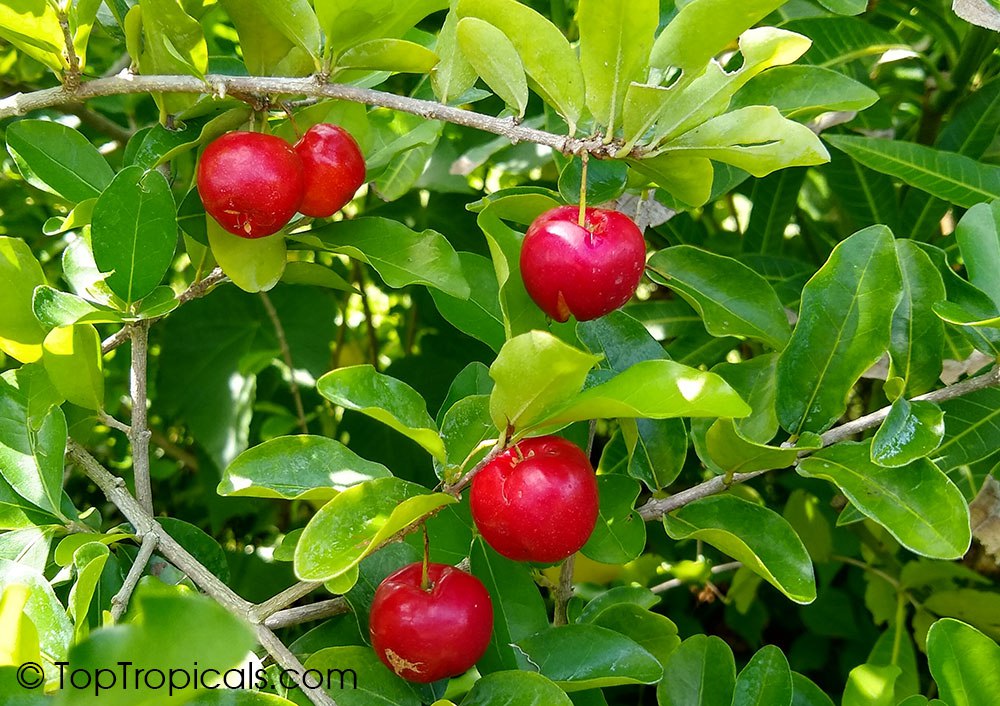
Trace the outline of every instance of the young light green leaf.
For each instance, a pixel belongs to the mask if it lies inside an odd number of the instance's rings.
[[[421,486],[392,477],[367,481],[346,489],[323,506],[309,521],[296,546],[294,558],[294,568],[299,579],[307,581],[330,581],[352,570],[384,541],[396,533],[416,523],[434,511],[457,501],[453,496],[442,493],[430,494]]]
[[[614,474],[608,474],[597,477],[600,502],[598,519],[593,532],[581,551],[587,557],[595,561],[608,564],[625,564],[641,555],[646,543],[646,534],[645,523],[635,512],[635,502],[641,490],[638,482],[625,476]]]
[[[91,236],[95,261],[102,272],[110,273],[106,280],[109,287],[128,304],[143,298],[159,284],[171,263],[177,242],[176,209],[167,179],[157,170],[147,171],[135,165],[122,170],[100,196],[94,208]]]
[[[713,187],[714,169],[712,161],[706,157],[690,156],[680,152],[668,152],[657,156],[635,160],[625,160],[634,170],[644,175],[680,202],[694,208],[702,206],[711,199]]]
[[[892,706],[895,702],[895,683],[902,670],[896,665],[879,665],[863,664],[851,670],[849,674],[842,701],[842,706]]]
[[[29,592],[23,612],[37,630],[40,649],[53,661],[65,659],[69,646],[73,639],[74,629],[65,609],[53,590],[52,586],[42,573],[15,561],[0,559],[0,597],[13,586],[25,586]],[[58,674],[58,670],[50,667],[48,675],[51,679]]]
[[[448,294],[461,299],[469,298],[470,289],[462,274],[462,267],[457,253],[444,236],[434,230],[414,231],[397,221],[379,217],[366,217],[327,224],[304,234],[303,240],[310,242],[317,240],[321,247],[369,263],[390,287],[398,288],[413,284],[421,284],[437,288]]]
[[[112,308],[86,300],[73,294],[67,293],[45,285],[41,285],[35,288],[32,300],[32,308],[35,316],[45,329],[87,323],[117,323],[122,321],[122,314]]]
[[[910,142],[844,135],[829,135],[825,138],[835,147],[844,151],[860,163],[873,169],[893,176],[908,184],[956,205],[969,208],[984,200],[1000,199],[1000,167],[989,165],[959,154],[944,151]]]
[[[825,479],[835,484],[861,513],[882,525],[902,544],[913,552],[933,558],[952,559],[963,555],[971,542],[967,504],[961,492],[948,477],[927,459],[920,459],[900,468],[885,468],[871,461],[871,441],[865,442],[844,442],[822,450],[800,461],[797,468],[801,476]]]
[[[1000,309],[1000,199],[990,204],[981,203],[974,206],[962,217],[954,231],[972,284],[988,294]]]
[[[312,72],[317,66],[321,42],[321,35],[318,20],[309,0],[292,0],[276,3],[265,0],[221,0],[239,35],[243,57],[247,68],[252,75],[300,76]]]
[[[69,595],[68,606],[68,612],[74,620],[76,641],[82,641],[90,631],[87,617],[105,566],[110,556],[109,548],[101,542],[90,542],[76,552],[73,561],[77,577]]]
[[[324,375],[317,381],[317,390],[325,398],[347,409],[357,411],[381,422],[410,438],[442,462],[446,460],[445,448],[434,421],[427,412],[426,402],[414,389],[405,383],[389,376],[378,373],[372,365],[359,365],[337,369]]]
[[[489,449],[489,445],[484,443],[498,436],[490,415],[488,394],[475,394],[460,399],[451,406],[445,414],[441,426],[441,434],[448,452],[448,463],[435,462],[435,468],[441,478],[449,482],[454,481],[464,462],[466,470],[471,468],[485,456]]]
[[[942,410],[935,403],[923,401],[909,401],[902,397],[894,401],[888,415],[874,436],[871,451],[871,461],[885,467],[900,467],[932,453],[939,445],[944,435],[945,429]]]
[[[127,12],[125,24],[127,48],[143,74],[181,74],[203,78],[208,69],[208,50],[204,32],[200,23],[188,14],[182,4],[176,0],[140,0]],[[175,115],[197,102],[197,97],[170,93],[152,94],[162,112]]]
[[[392,38],[370,40],[357,45],[344,52],[337,60],[337,69],[357,69],[415,73],[429,73],[438,62],[437,54],[423,46],[414,42]]]
[[[667,533],[673,539],[700,539],[738,560],[770,583],[796,603],[807,604],[816,599],[816,589],[811,560],[802,542],[788,523],[781,516],[766,508],[731,495],[719,495],[708,497],[690,504],[663,518]]]
[[[778,350],[783,349],[792,333],[784,309],[770,285],[757,273],[735,260],[687,245],[681,245],[662,250],[654,254],[647,263],[647,270],[653,280],[665,285],[679,294],[701,314],[707,330],[715,336],[745,336],[763,341]]]
[[[561,31],[541,14],[516,0],[458,0],[457,11],[460,17],[476,17],[496,27],[512,42],[520,57],[532,88],[568,122],[570,135],[574,133],[582,113],[584,100],[584,80],[576,54]]]
[[[457,30],[459,17],[453,9],[447,15],[438,36],[435,51],[441,59],[431,74],[431,84],[437,98],[444,104],[449,104],[472,88],[477,79],[477,74],[458,45]]]
[[[100,336],[93,325],[85,324],[69,326],[53,328],[44,339],[42,358],[46,373],[57,390],[66,400],[85,409],[102,410],[104,399],[104,378]]]
[[[779,358],[777,370],[777,413],[782,426],[793,434],[809,431],[821,432],[829,428],[843,413],[849,391],[865,371],[881,357],[889,342],[892,315],[901,296],[901,277],[891,233],[883,226],[874,226],[857,233],[838,244],[823,267],[804,287],[798,322],[790,342]]]
[[[810,450],[821,448],[821,443],[816,434],[804,433],[795,445],[783,446],[771,446],[755,442],[742,436],[731,418],[717,419],[708,430],[705,436],[706,449],[713,462],[720,468],[728,473],[743,473],[792,467],[795,463],[798,455],[803,449]]]
[[[65,43],[59,19],[57,6],[47,0],[20,0],[16,2],[6,2],[0,5],[0,36],[14,45],[17,49],[55,71],[59,72],[67,68],[67,62],[63,55]]]
[[[517,646],[541,673],[569,692],[627,684],[649,684],[659,681],[663,674],[663,669],[655,657],[632,640],[617,632],[590,624],[572,624],[546,630],[518,642]],[[583,644],[590,646],[586,653],[573,648]]]
[[[217,490],[220,495],[262,497],[268,498],[329,500],[344,490],[369,480],[391,476],[390,471],[380,464],[365,460],[336,440],[312,435],[276,437],[243,452],[225,469]]]
[[[956,620],[946,618],[933,623],[927,635],[927,651],[930,670],[943,698],[952,706],[988,706],[993,703],[1000,687],[1000,647],[993,641],[971,626]]]
[[[627,90],[632,82],[643,79],[640,74],[646,68],[659,20],[659,0],[581,0],[577,12],[577,21],[580,33],[580,61],[586,89],[586,104],[598,124],[606,128],[605,133],[609,140],[615,135],[620,123],[620,117]]]
[[[827,111],[861,111],[873,105],[880,98],[876,92],[864,84],[836,71],[816,66],[799,65],[777,67],[752,78],[733,98],[732,105],[734,109],[755,105],[773,105],[787,118],[804,121]]]
[[[286,265],[287,251],[286,239],[280,235],[254,239],[242,238],[226,231],[210,216],[206,216],[207,235],[212,254],[225,274],[243,291],[254,293],[271,290],[281,279]]]
[[[524,67],[514,45],[502,31],[488,22],[474,17],[465,17],[457,23],[457,41],[463,55],[475,71],[492,90],[509,106],[516,111],[519,118],[524,115],[528,99],[528,86]]]
[[[401,37],[427,15],[448,7],[448,0],[315,0],[316,14],[326,40],[326,52],[335,58],[346,49],[372,39]]]
[[[114,173],[105,159],[81,133],[61,123],[39,120],[20,120],[10,125],[6,131],[7,149],[25,180],[31,185],[59,196],[72,203],[79,203],[88,199],[98,197],[114,178]]]
[[[560,199],[560,194],[545,187],[522,186],[502,189],[486,195],[474,202],[467,204],[467,210],[477,213],[482,213],[489,209],[490,213],[501,219],[529,226],[537,217],[546,211],[564,204]]]
[[[739,674],[736,681],[732,706],[791,706],[793,693],[792,675],[786,657],[779,648],[773,645],[767,645],[759,650]]]
[[[946,299],[944,282],[928,256],[909,240],[897,240],[896,245],[897,255],[902,275],[903,295],[893,315],[889,352],[891,361],[890,376],[903,378],[906,382],[906,394],[911,396],[927,392],[935,386],[940,375],[944,348],[944,327],[939,318],[934,316],[933,305]]]
[[[461,706],[498,706],[502,704],[509,706],[572,706],[572,702],[565,692],[545,676],[533,672],[519,671],[505,671],[488,675],[476,681],[472,689],[461,702]]]
[[[4,236],[0,238],[0,296],[4,303],[0,308],[0,351],[23,363],[38,361],[42,354],[42,343],[47,332],[33,314],[32,303],[33,292],[37,287],[45,285],[45,275],[27,243],[23,239]]]
[[[660,706],[717,706],[731,703],[735,689],[736,671],[732,651],[726,643],[716,636],[696,635],[687,639],[672,653],[665,666],[663,679],[657,687],[657,701]]]

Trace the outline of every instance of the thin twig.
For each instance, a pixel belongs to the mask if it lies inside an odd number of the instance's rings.
[[[129,435],[131,434],[131,428],[126,424],[118,420],[106,412],[102,410],[97,413],[97,420],[110,428],[115,429]]]
[[[444,486],[443,491],[455,496],[459,495],[465,487],[469,485],[476,474],[480,472],[484,467],[504,451],[504,447],[499,441],[487,454],[483,459],[454,483],[449,485]]]
[[[255,622],[263,622],[269,617],[281,611],[321,586],[323,582],[299,582],[277,594],[268,600],[256,605],[251,608],[250,615],[251,620]]]
[[[151,533],[143,536],[137,556],[126,577],[122,587],[111,600],[111,615],[114,623],[118,623],[125,612],[131,597],[158,543],[158,537]]]
[[[601,137],[582,139],[559,135],[520,125],[511,118],[499,118],[433,102],[350,85],[320,82],[314,77],[297,78],[209,75],[203,80],[192,76],[164,75],[137,76],[123,72],[116,76],[86,81],[73,92],[61,87],[16,94],[0,100],[0,120],[71,101],[83,101],[102,96],[151,93],[238,94],[253,96],[276,95],[291,95],[338,99],[384,107],[429,119],[440,120],[500,135],[513,142],[530,142],[546,146],[565,154],[581,155],[587,153],[599,158],[612,158],[623,148],[619,142],[604,144]],[[633,150],[633,156],[640,156],[641,150]]]
[[[264,625],[273,630],[319,620],[350,612],[350,606],[343,597],[337,597],[332,599],[321,601],[303,606],[299,606],[279,611],[271,615],[264,620]]]
[[[645,521],[657,520],[669,513],[697,500],[725,491],[733,484],[744,482],[757,477],[768,471],[754,471],[756,472],[734,474],[727,480],[726,476],[716,476],[702,483],[668,497],[660,499],[653,499],[636,509],[638,513]]]
[[[274,328],[283,360],[288,370],[289,376],[289,384],[296,411],[299,427],[303,434],[308,434],[309,430],[299,387],[295,377],[295,370],[291,352],[284,329],[277,311],[266,292],[261,292],[260,295],[265,309]]]
[[[149,456],[149,443],[150,435],[147,422],[147,366],[148,344],[148,322],[138,322],[129,327],[131,343],[130,394],[132,402],[132,416],[129,434],[132,453],[132,464],[137,498],[147,513],[153,515],[153,510]]]
[[[657,585],[649,589],[654,593],[661,593],[680,586],[686,582],[678,578],[674,578]],[[711,567],[710,572],[713,575],[729,571],[733,571],[737,570],[743,566],[742,562],[734,561]]]
[[[74,40],[70,29],[68,15],[64,12],[59,12],[59,23],[63,35],[65,48],[65,57],[67,61],[68,67],[64,75],[64,85],[67,91],[75,91],[80,86],[81,74],[80,60],[75,50]]]
[[[558,585],[554,593],[554,611],[553,622],[555,626],[566,625],[568,621],[567,616],[567,609],[569,601],[574,592],[574,586],[573,579],[575,560],[575,554],[565,559],[560,568],[560,572]]]

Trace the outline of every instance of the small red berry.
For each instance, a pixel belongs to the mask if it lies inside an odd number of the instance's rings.
[[[349,202],[365,180],[365,161],[360,149],[350,133],[336,125],[321,123],[310,128],[294,147],[304,167],[305,181],[304,195],[298,211],[310,217],[323,218],[331,216]]]

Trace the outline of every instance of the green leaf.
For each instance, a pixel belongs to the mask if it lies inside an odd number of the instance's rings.
[[[825,138],[833,145],[864,165],[897,178],[906,183],[956,205],[969,208],[982,201],[1000,198],[1000,167],[985,164],[959,154],[947,152],[922,145],[902,141],[841,135],[829,135]]]
[[[528,85],[524,67],[514,45],[501,30],[486,21],[473,17],[465,17],[457,23],[457,41],[463,55],[470,65],[483,80],[519,117],[524,115],[528,100]]]
[[[749,106],[714,118],[668,142],[660,151],[666,153],[679,152],[686,156],[705,157],[743,169],[754,176],[761,177],[786,167],[819,165],[830,160],[829,154],[815,133],[805,126],[782,117],[778,109],[771,106]]]
[[[608,160],[589,160],[586,187],[587,203],[598,204],[612,201],[620,197],[626,188],[628,176],[628,168],[625,162]],[[567,161],[560,173],[558,183],[560,194],[566,203],[580,203],[582,180],[582,160],[577,156]]]
[[[492,263],[484,257],[466,252],[459,252],[458,256],[461,266],[462,276],[469,286],[470,293],[467,299],[455,297],[437,289],[431,289],[430,293],[435,304],[443,317],[460,331],[485,343],[496,352],[500,350],[506,340],[503,315],[500,305],[499,292]]]
[[[33,315],[32,299],[35,288],[45,284],[45,275],[27,243],[19,238],[0,236],[0,296],[4,303],[0,308],[0,351],[24,363],[34,362],[42,356],[42,343],[47,332]]]
[[[357,365],[332,371],[322,376],[317,382],[317,390],[323,397],[344,408],[360,412],[385,424],[415,441],[435,457],[442,461],[446,460],[445,448],[434,421],[428,413],[424,399],[409,385],[389,376],[378,373],[372,365]]]
[[[962,556],[968,548],[971,540],[967,518],[968,508],[961,491],[928,459],[920,459],[900,468],[885,468],[871,462],[871,442],[844,442],[820,451],[801,461],[797,468],[800,475],[824,479],[834,483],[860,512],[883,526],[902,544],[913,552],[934,558],[951,559]]]
[[[713,462],[726,473],[743,473],[792,467],[802,449],[810,450],[820,448],[822,443],[815,434],[805,433],[795,445],[771,446],[759,443],[743,437],[739,432],[732,419],[717,419],[708,429],[705,437],[706,449]]]
[[[592,386],[577,395],[560,408],[552,411],[537,423],[549,425],[562,424],[590,419],[632,417],[659,419],[678,417],[743,417],[750,413],[750,408],[728,384],[715,374],[698,370],[670,360],[653,360],[638,363],[604,382]]]
[[[476,17],[496,27],[512,42],[520,57],[529,80],[529,86],[560,114],[569,123],[569,133],[573,134],[582,113],[584,100],[584,80],[576,54],[561,31],[541,14],[515,0],[459,0],[457,10],[459,17]]]
[[[909,401],[901,397],[893,402],[889,413],[874,436],[871,451],[871,459],[874,463],[888,467],[900,467],[932,453],[939,445],[944,435],[945,429],[942,410],[933,402]]]
[[[930,670],[943,699],[952,706],[988,706],[994,702],[996,694],[1000,688],[1000,649],[995,642],[968,625],[956,620],[946,618],[935,622],[931,627],[927,637],[927,651]]]
[[[642,554],[646,543],[645,521],[635,513],[635,503],[640,491],[640,486],[635,480],[621,475],[610,474],[597,477],[600,502],[599,514],[595,528],[587,542],[580,551],[589,558],[595,561],[608,564],[624,564],[635,559]]]
[[[595,625],[613,630],[630,638],[654,656],[664,667],[669,657],[681,642],[677,634],[677,626],[665,616],[650,611],[639,605],[628,603],[619,603],[611,606],[590,617],[588,621]]]
[[[883,226],[874,226],[858,232],[837,245],[824,266],[804,287],[798,321],[791,340],[779,358],[777,370],[777,413],[782,426],[793,434],[809,431],[821,432],[829,428],[845,411],[847,395],[860,376],[883,355],[889,342],[892,315],[901,296],[901,279],[891,232]]]
[[[400,37],[431,13],[448,7],[448,0],[315,0],[315,7],[319,22],[326,39],[327,51],[335,57],[348,48],[372,39]]]
[[[92,325],[83,324],[52,329],[43,342],[43,362],[46,373],[61,396],[75,405],[92,410],[102,410],[104,399],[104,378],[100,336]]]
[[[573,397],[582,387],[588,371],[600,360],[600,356],[594,356],[568,345],[547,332],[534,331],[514,337],[504,345],[490,369],[490,375],[496,383],[491,396],[490,405],[491,416],[497,428],[502,431],[512,427],[521,430],[550,415],[552,410]]]
[[[525,564],[512,561],[497,554],[479,537],[473,542],[470,557],[472,574],[482,581],[491,596],[494,618],[494,628],[490,643],[484,655],[477,664],[478,670],[483,674],[505,670],[526,669],[529,665],[512,645],[549,627],[545,604]]]
[[[842,701],[842,706],[892,706],[895,702],[895,683],[901,671],[897,665],[879,665],[863,664],[851,670],[845,689]]]
[[[940,406],[944,413],[945,425],[945,438],[934,455],[935,463],[946,472],[963,465],[970,464],[988,457],[997,450],[997,440],[1000,436],[1000,388],[987,388],[943,402]]]
[[[708,497],[690,504],[663,518],[667,533],[673,539],[700,539],[738,560],[777,588],[792,600],[801,604],[811,603],[817,596],[811,560],[802,542],[788,523],[779,515],[768,509],[731,495],[718,495]]]
[[[167,179],[157,170],[148,171],[136,166],[122,170],[97,200],[94,209],[91,236],[95,261],[101,271],[110,273],[106,280],[109,287],[128,304],[143,298],[160,283],[172,260],[177,241],[176,209]]]
[[[358,292],[358,289],[339,274],[329,267],[315,263],[297,261],[287,262],[281,278],[282,282],[286,284],[315,286],[343,291]]]
[[[399,39],[374,39],[357,45],[342,54],[337,61],[337,69],[358,69],[416,73],[429,73],[438,62],[438,56],[432,51],[417,43]]]
[[[20,51],[58,72],[67,68],[67,63],[63,55],[65,43],[56,6],[47,0],[9,0],[0,5],[0,36],[10,42]]]
[[[108,548],[104,544],[97,542],[91,542],[80,548],[74,555],[74,567],[77,575],[77,579],[70,592],[68,603],[68,611],[75,623],[75,640],[80,641],[90,632],[87,617],[105,566],[110,555]]]
[[[1000,199],[990,204],[981,203],[974,206],[961,218],[955,230],[955,234],[972,284],[989,295],[995,304],[1000,308]]]
[[[572,706],[572,702],[563,690],[541,674],[522,671],[505,671],[488,675],[476,681],[472,689],[461,702],[461,706],[542,706]]]
[[[108,163],[87,138],[77,131],[60,123],[40,120],[20,120],[10,125],[6,131],[7,148],[24,178],[31,185],[59,196],[72,203],[78,203],[98,196],[112,181],[114,173]]]
[[[789,168],[755,181],[751,195],[751,200],[754,205],[742,240],[743,252],[770,253],[779,253],[784,241],[786,229],[797,208],[799,194],[804,184],[807,172],[807,168]]]
[[[203,78],[208,68],[208,49],[203,28],[199,22],[187,14],[181,3],[176,0],[141,0],[128,11],[125,23],[127,49],[143,74],[181,74]],[[167,93],[153,95],[162,112],[176,114],[193,105],[198,99],[194,96]],[[141,25],[141,40],[138,32]]]
[[[69,566],[74,563],[74,556],[78,550],[88,544],[101,544],[105,546],[110,546],[119,542],[136,539],[134,535],[125,533],[119,530],[112,530],[108,533],[104,534],[78,533],[68,535],[59,542],[52,555],[52,560],[61,567]]]
[[[66,420],[60,408],[53,405],[59,401],[41,366],[26,366],[16,370],[10,370],[0,375],[0,417],[5,421],[0,427],[0,473],[18,494],[36,506],[62,518],[61,507],[64,457],[67,434]],[[42,399],[48,402],[38,407]]]
[[[793,690],[792,677],[787,659],[779,648],[773,645],[766,645],[755,654],[737,677],[732,706],[791,706]]]
[[[713,163],[707,157],[689,156],[675,152],[669,152],[658,156],[636,160],[626,160],[629,165],[682,203],[692,208],[701,206],[711,199],[714,174]]]
[[[665,666],[663,679],[657,687],[657,701],[660,706],[718,706],[731,703],[735,689],[736,673],[732,651],[725,642],[716,636],[696,635],[687,639],[672,653]]]
[[[226,231],[211,216],[206,216],[207,235],[212,254],[223,271],[235,285],[244,291],[253,293],[271,290],[280,280],[285,269],[287,252],[286,239],[279,234],[267,237],[252,239],[243,238]]]
[[[518,642],[517,646],[540,673],[555,682],[565,691],[580,691],[588,689],[627,684],[649,684],[659,681],[664,670],[654,656],[632,640],[614,631],[591,624],[573,624],[548,629]],[[580,650],[580,645],[587,645],[587,651]]]
[[[127,166],[135,165],[150,169],[165,163],[201,145],[206,145],[228,131],[237,129],[245,125],[250,118],[252,111],[249,105],[242,104],[232,108],[223,102],[221,107],[206,116],[186,121],[183,127],[169,129],[159,124],[155,125],[144,135]],[[193,189],[190,197],[198,203],[199,221],[204,213],[197,190]]]
[[[336,440],[312,435],[276,437],[243,452],[225,469],[217,490],[220,495],[262,497],[268,498],[329,500],[348,488],[376,478],[388,477],[392,474],[383,465],[365,460]]]
[[[304,240],[318,239],[321,247],[369,263],[390,287],[398,288],[413,284],[424,284],[461,299],[469,298],[470,288],[462,274],[462,263],[450,243],[438,232],[431,230],[416,232],[397,221],[378,217],[366,217],[332,223],[310,231]]]
[[[785,346],[792,333],[784,309],[770,285],[757,273],[735,260],[687,245],[681,245],[662,250],[654,254],[647,263],[647,270],[653,280],[667,286],[682,296],[702,316],[707,330],[714,336],[745,336],[763,341],[779,351]]]
[[[650,609],[658,604],[661,599],[649,589],[638,585],[631,585],[627,586],[616,586],[599,594],[588,602],[580,612],[575,622],[584,623],[592,622],[604,612],[612,607],[622,605],[633,605],[646,609]]]
[[[59,520],[54,515],[37,508],[16,493],[7,481],[0,474],[0,530],[15,530],[40,526],[58,524]]]
[[[577,22],[580,34],[580,62],[586,88],[586,104],[597,123],[606,127],[605,133],[609,139],[616,134],[627,90],[632,82],[642,79],[641,73],[646,69],[659,21],[659,0],[581,0],[577,12]]]
[[[867,86],[839,72],[816,66],[778,66],[753,78],[733,97],[732,109],[755,105],[771,105],[777,108],[785,117],[802,121],[828,111],[861,111],[871,106],[879,100],[878,94]]]
[[[221,0],[239,35],[244,62],[251,75],[304,76],[317,68],[321,42],[320,26],[316,15],[308,0],[290,0],[286,2],[274,3],[267,0]]]
[[[369,647],[339,646],[321,649],[311,654],[304,664],[305,670],[314,670],[310,674],[339,676],[339,681],[334,679],[327,691],[336,701],[339,706],[420,706],[423,702],[414,690],[414,686],[400,678],[382,663]]]
[[[203,691],[193,700],[185,702],[187,706],[295,706],[294,703],[278,696],[260,692],[237,690],[220,690],[214,691]]]
[[[865,11],[867,7],[867,0],[819,0],[820,4],[833,12],[843,15],[858,15]]]
[[[71,230],[79,230],[91,223],[93,208],[96,202],[96,198],[89,198],[77,204],[67,216],[54,216],[46,220],[42,227],[42,232],[48,236],[58,235]]]
[[[796,672],[792,672],[793,690],[792,706],[834,706],[833,702],[817,685],[807,678]]]
[[[457,35],[458,14],[452,9],[447,15],[437,38],[435,49],[440,60],[431,75],[431,83],[434,93],[442,104],[450,104],[473,87],[477,79],[476,72],[459,47]]]
[[[94,323],[118,323],[122,321],[122,314],[111,308],[56,289],[45,285],[41,285],[35,288],[32,299],[33,314],[46,330],[62,326],[71,326],[75,324]]]
[[[783,24],[784,28],[809,36],[813,41],[813,46],[805,60],[814,65],[831,67],[865,57],[879,55],[890,49],[909,48],[897,35],[879,27],[872,23],[849,17],[820,17],[795,18]]]
[[[466,471],[482,459],[488,451],[489,446],[481,446],[484,442],[496,438],[497,432],[490,415],[489,394],[477,394],[460,399],[447,410],[441,425],[441,434],[448,452],[448,464],[436,463],[435,467],[440,477],[448,481],[456,480],[455,476],[464,462]]]
[[[442,493],[429,494],[419,485],[390,477],[367,481],[344,490],[320,509],[307,524],[296,547],[294,561],[296,575],[304,581],[327,581],[340,576],[357,566],[364,557],[370,554],[384,541],[401,530],[414,524],[441,507],[456,502],[455,497]]]
[[[53,662],[67,659],[66,655],[74,634],[74,627],[61,603],[43,574],[18,562],[0,559],[0,597],[12,586],[23,586],[29,588],[29,594],[22,613],[31,621],[38,633],[39,645],[43,653]],[[46,676],[50,679],[58,675],[58,670],[46,665]]]
[[[831,163],[820,169],[825,175],[832,191],[845,216],[848,230],[855,230],[873,223],[885,224],[892,229],[897,229],[901,220],[899,201],[896,184],[890,176],[863,166],[840,150],[834,148],[831,152]]]
[[[922,394],[934,388],[940,375],[944,350],[944,326],[933,311],[933,306],[946,298],[944,282],[928,256],[909,240],[898,240],[895,245],[902,274],[903,295],[893,315],[889,352],[891,363],[889,377],[902,377],[906,382],[906,395]]]

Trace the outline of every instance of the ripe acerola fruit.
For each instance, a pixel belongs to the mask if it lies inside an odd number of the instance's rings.
[[[210,143],[201,156],[197,173],[197,186],[206,211],[227,231],[245,238],[258,238],[270,235],[284,227],[298,210],[304,187],[304,176],[301,161],[288,143],[277,137],[254,132],[239,131],[227,133]]]
[[[637,225],[624,214],[606,209],[586,208],[583,227],[579,223],[579,209],[575,206],[561,206],[543,213],[531,224],[523,241],[520,259],[521,274],[528,293],[538,306],[549,316],[559,322],[565,322],[571,314],[579,321],[595,319],[623,306],[634,294],[644,270],[646,249],[643,236]]]
[[[456,567],[429,562],[427,572],[430,585],[426,590],[422,585],[422,562],[417,562],[406,566],[385,578],[376,590],[370,612],[369,628],[373,649],[384,664],[401,677],[414,682],[427,683],[464,673],[482,657],[489,643],[493,624],[493,611],[489,593],[478,579]]]
[[[365,180],[365,161],[360,149],[351,135],[344,129],[336,125],[321,123],[310,128],[296,144],[294,148],[303,165],[305,177],[304,195],[298,210],[305,215],[320,218],[331,216],[349,202]]]
[[[593,468],[582,450],[566,439],[553,435],[522,440],[493,459],[474,476],[470,496],[472,516],[477,528],[487,543],[500,554],[514,560],[549,563],[563,560],[577,551],[586,543],[595,526],[599,510],[598,488]]]

